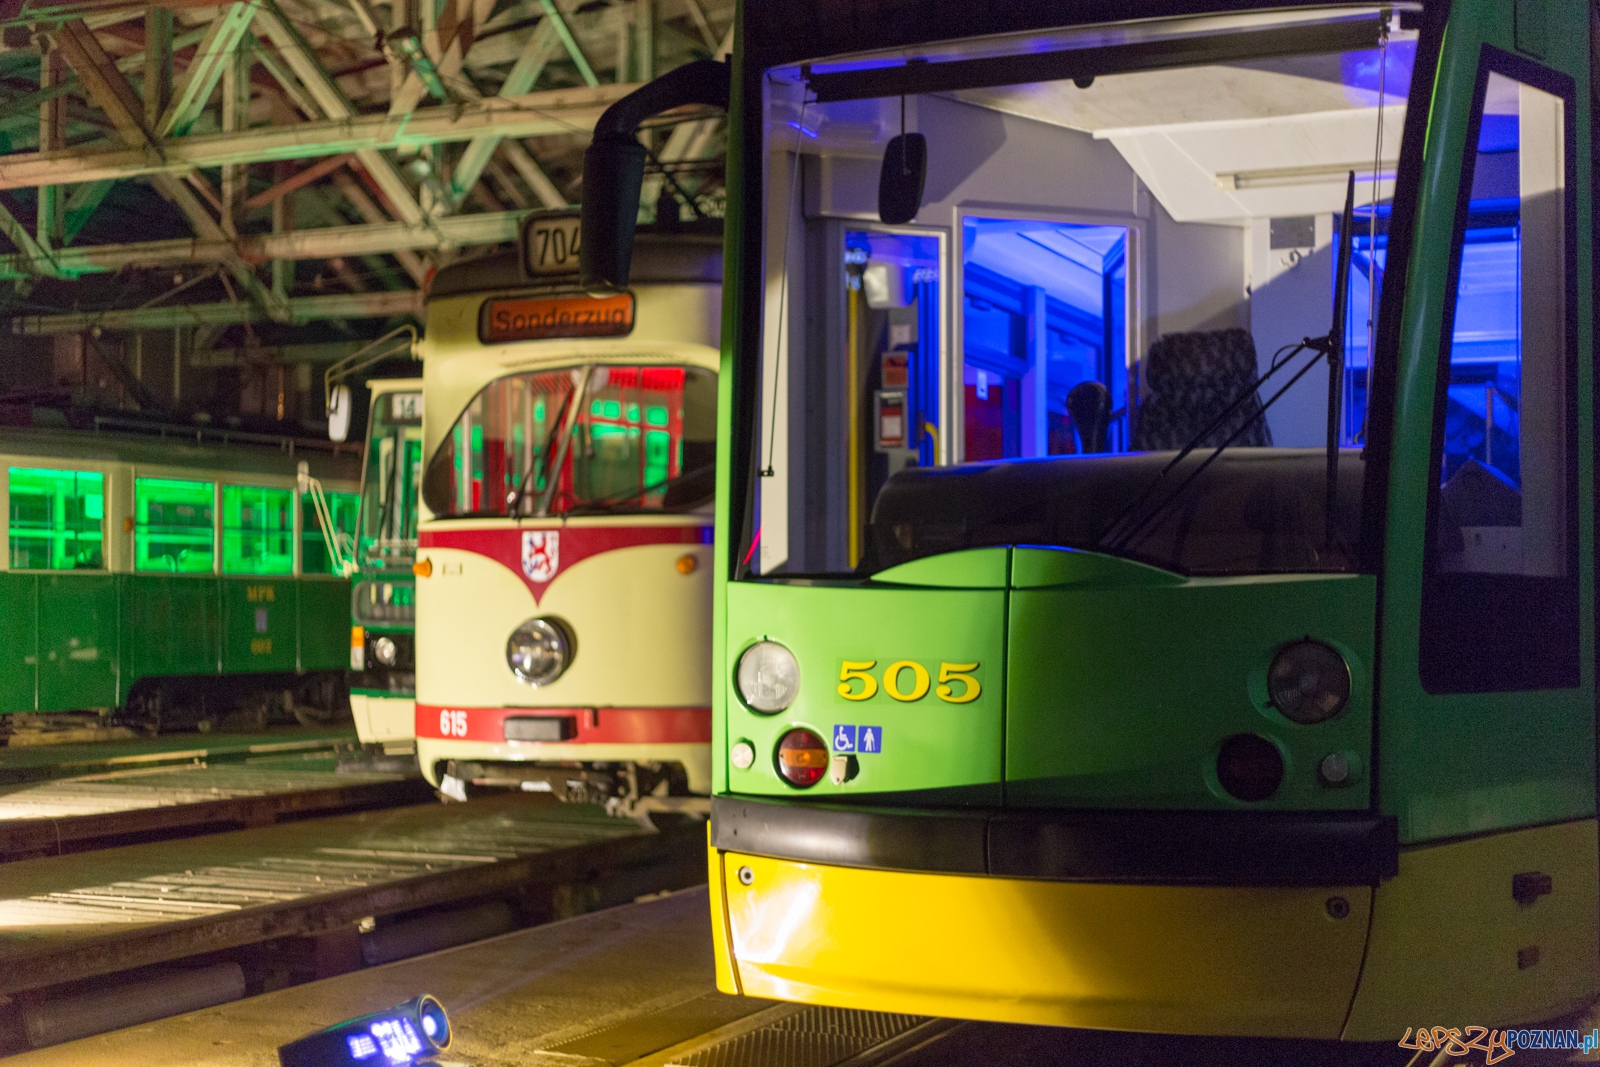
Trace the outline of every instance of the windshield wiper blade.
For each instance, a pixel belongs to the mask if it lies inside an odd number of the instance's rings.
[[[1210,464],[1257,420],[1264,421],[1266,411],[1321,360],[1327,360],[1330,373],[1327,442],[1327,483],[1325,529],[1327,545],[1332,547],[1337,485],[1338,443],[1337,411],[1342,385],[1345,323],[1348,316],[1346,293],[1353,242],[1353,206],[1355,174],[1349,174],[1343,214],[1332,323],[1326,336],[1314,338],[1306,337],[1283,356],[1286,345],[1275,354],[1271,366],[1186,444],[1133,501],[1123,509],[1096,540],[1095,548],[1121,554],[1140,542],[1153,526]],[[1254,417],[1246,419],[1195,468],[1186,479],[1114,540],[1110,539],[1132,517],[1174,468],[1198,448],[1200,443],[1222,426],[1268,380],[1296,356],[1309,350],[1314,356],[1262,405]]]

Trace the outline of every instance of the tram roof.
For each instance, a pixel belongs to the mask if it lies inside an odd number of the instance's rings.
[[[720,234],[690,232],[674,233],[650,232],[641,228],[636,240],[632,263],[631,286],[696,283],[722,284],[722,238]],[[517,251],[513,250],[480,257],[443,268],[438,272],[428,290],[430,299],[538,286],[523,274]],[[571,289],[573,282],[569,277],[550,284],[550,288]]]
[[[1235,12],[1286,11],[1298,8],[1370,9],[1379,5],[1342,3],[1325,0],[1231,0],[1223,5],[1209,0],[1012,0],[1005,3],[975,4],[965,0],[744,0],[746,51],[758,58],[755,68],[877,49],[890,49],[1071,26]]]
[[[81,462],[128,463],[235,474],[294,478],[298,461],[307,461],[314,477],[355,482],[360,478],[360,452],[354,447],[332,452],[324,448],[309,448],[299,441],[291,452],[288,437],[280,445],[215,441],[224,431],[165,427],[165,437],[152,430],[141,434],[101,430],[92,432],[33,428],[7,428],[0,438],[0,455]]]

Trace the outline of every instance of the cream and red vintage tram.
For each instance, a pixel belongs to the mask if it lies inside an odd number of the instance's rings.
[[[636,283],[626,292],[594,296],[575,287],[577,216],[535,218],[518,253],[491,256],[440,270],[430,289],[423,343],[425,468],[417,563],[416,734],[421,770],[448,797],[494,786],[553,793],[563,800],[620,802],[709,793],[712,506],[720,324],[721,238],[683,232],[642,239]],[[669,799],[648,807],[686,807]]]

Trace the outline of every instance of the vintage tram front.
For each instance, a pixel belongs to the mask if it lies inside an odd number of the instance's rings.
[[[1202,5],[1158,2],[964,6],[861,3],[844,10],[777,0],[744,5],[732,73],[729,233],[725,518],[719,525],[711,896],[719,988],[748,995],[898,1012],[1117,1029],[1397,1041],[1413,1027],[1506,1027],[1578,1008],[1595,997],[1597,894],[1592,536],[1591,40],[1586,6],[1536,3]],[[709,64],[618,105],[599,125],[584,186],[629,192],[633,110],[716,98]],[[586,198],[586,282],[626,279],[627,195],[613,216]]]
[[[423,504],[417,565],[417,747],[423,773],[449,796],[500,786],[555,794],[563,800],[620,802],[710,793],[711,532],[720,297],[720,240],[681,233],[642,250],[648,265],[627,293],[594,296],[576,287],[572,275],[541,278],[511,255],[471,262],[441,271],[431,286],[423,353],[425,394]],[[560,240],[577,231],[576,216],[550,223]]]

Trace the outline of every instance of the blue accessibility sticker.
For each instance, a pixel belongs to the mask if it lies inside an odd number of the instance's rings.
[[[856,751],[857,735],[857,727],[852,725],[836,725],[833,734],[833,745],[834,751],[844,753],[852,753]]]
[[[881,752],[882,746],[882,728],[878,726],[864,726],[859,726],[858,743],[858,751],[863,754],[875,754]]]

